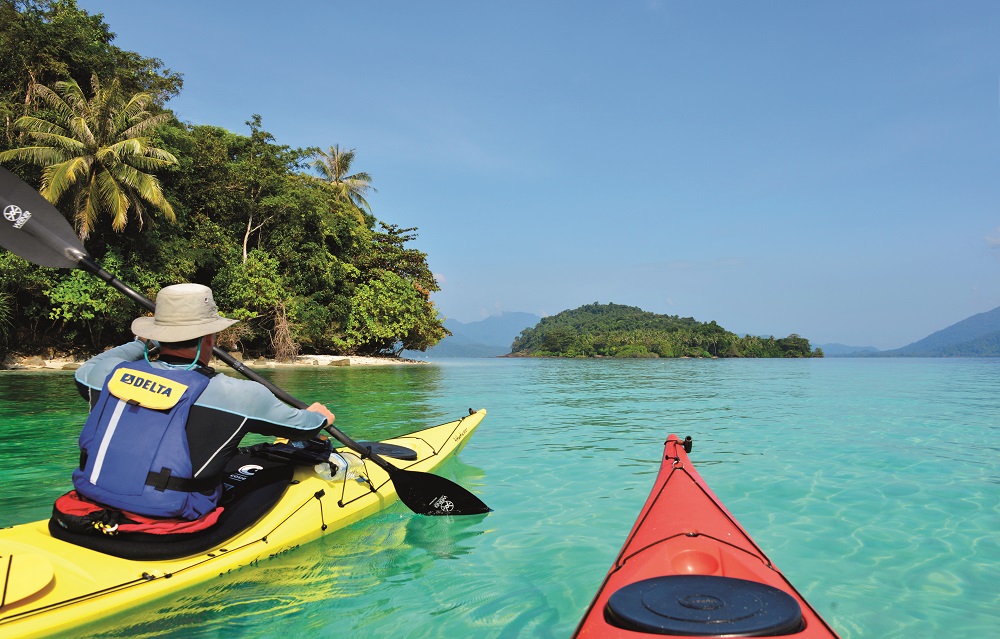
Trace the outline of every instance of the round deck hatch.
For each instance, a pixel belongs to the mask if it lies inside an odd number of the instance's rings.
[[[606,621],[615,627],[647,633],[701,637],[745,637],[778,636],[796,633],[804,627],[799,603],[789,594],[765,584],[741,579],[702,575],[672,575],[643,580],[621,588],[611,595],[604,612]]]

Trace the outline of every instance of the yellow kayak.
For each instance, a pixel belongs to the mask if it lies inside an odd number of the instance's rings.
[[[346,448],[335,449],[330,466],[293,464],[258,448],[237,456],[228,467],[220,521],[208,531],[179,535],[162,540],[151,535],[78,535],[62,532],[56,524],[46,520],[0,529],[0,638],[24,638],[65,635],[69,630],[209,580],[233,569],[253,565],[376,513],[397,501],[397,490],[386,471]],[[395,467],[418,472],[431,472],[464,446],[487,412],[483,409],[461,419],[374,444]]]

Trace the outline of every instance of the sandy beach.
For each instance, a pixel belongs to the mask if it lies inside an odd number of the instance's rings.
[[[273,368],[307,366],[374,366],[397,365],[420,365],[428,362],[403,358],[329,355],[301,355],[293,362],[277,362],[272,359],[259,358],[243,360],[245,364],[252,368]],[[40,356],[25,356],[12,354],[3,362],[2,370],[76,370],[84,360],[79,360],[69,357],[44,358]],[[213,358],[212,366],[218,370],[229,368],[224,362]],[[240,354],[236,353],[234,357],[241,359]]]

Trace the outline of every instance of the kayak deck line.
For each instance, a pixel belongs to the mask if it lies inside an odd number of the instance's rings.
[[[801,639],[837,639],[837,634],[789,581],[706,484],[687,456],[691,443],[671,434],[665,443],[659,472],[649,495],[625,541],[573,635],[575,639],[634,639],[640,637],[722,637],[783,636]]]
[[[22,638],[51,636],[155,600],[208,581],[236,569],[254,565],[365,518],[396,502],[399,496],[388,472],[374,463],[352,463],[349,474],[346,469],[331,480],[320,476],[311,466],[295,466],[282,495],[264,516],[248,527],[202,551],[181,557],[165,559],[125,559],[51,536],[48,519],[0,529],[0,576],[3,592],[21,592],[16,601],[4,594],[0,611],[0,637]],[[484,409],[454,421],[386,440],[383,444],[405,445],[416,451],[416,461],[389,459],[392,466],[418,472],[431,472],[463,448],[486,414]],[[52,579],[30,575],[27,561],[18,562],[18,556],[32,558],[36,565],[48,567]],[[343,458],[355,453],[346,447],[333,450]]]

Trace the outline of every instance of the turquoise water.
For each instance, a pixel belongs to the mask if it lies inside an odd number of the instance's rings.
[[[272,380],[307,401],[322,400],[335,409],[341,429],[357,438],[380,438],[458,417],[473,406],[490,412],[464,452],[442,472],[480,495],[496,511],[485,517],[433,518],[414,516],[401,505],[300,549],[105,622],[85,637],[251,638],[269,637],[558,638],[569,637],[629,530],[655,477],[663,440],[671,432],[694,437],[692,459],[708,483],[772,559],[843,638],[996,637],[1000,613],[1000,359],[831,359],[823,360],[703,360],[651,361],[461,360],[411,367],[306,368],[272,373]],[[69,471],[76,461],[75,438],[86,412],[68,373],[0,373],[0,424],[6,437],[0,445],[0,526],[49,516],[52,500],[67,489]]]

